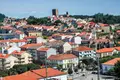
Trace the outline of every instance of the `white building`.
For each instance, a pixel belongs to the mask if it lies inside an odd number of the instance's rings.
[[[49,62],[53,67],[57,67],[57,65],[60,65],[62,68],[67,69],[70,67],[73,67],[78,65],[78,57],[72,54],[59,54],[55,55],[51,55],[50,57],[48,57]]]
[[[86,46],[80,46],[78,47],[73,50],[73,54],[77,56],[78,58],[79,56],[79,60],[80,59],[88,57],[93,58],[96,56],[96,53],[93,49]]]
[[[19,64],[17,62],[18,60],[19,59],[11,55],[5,54],[0,54],[0,69],[3,70],[12,68],[13,66]]]
[[[102,63],[102,72],[105,73],[107,72],[114,67],[114,65],[118,62],[116,61],[120,61],[120,58],[115,58],[113,59],[108,61],[104,63]]]

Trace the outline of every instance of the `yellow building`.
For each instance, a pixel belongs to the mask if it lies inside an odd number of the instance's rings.
[[[42,36],[42,32],[34,31],[29,31],[27,34],[28,36],[32,36],[41,37]]]

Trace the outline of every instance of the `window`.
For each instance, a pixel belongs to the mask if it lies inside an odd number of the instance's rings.
[[[105,71],[109,70],[107,69],[109,68],[105,67]]]

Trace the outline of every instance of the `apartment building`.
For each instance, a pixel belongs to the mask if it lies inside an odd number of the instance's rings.
[[[0,70],[3,70],[12,68],[13,66],[19,64],[17,62],[19,61],[18,58],[15,57],[11,55],[7,54],[0,54]]]
[[[32,56],[32,55],[25,51],[19,51],[21,52],[15,51],[14,50],[11,54],[15,57],[18,58],[18,64],[27,64],[32,63],[32,59],[33,61]]]

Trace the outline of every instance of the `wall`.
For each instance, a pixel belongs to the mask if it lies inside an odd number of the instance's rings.
[[[108,71],[109,70],[115,66],[109,65],[102,64],[102,72],[104,73]],[[106,71],[106,69],[107,69],[107,70]]]
[[[48,77],[48,79],[54,78],[57,78],[59,80],[67,80],[67,75],[58,75],[60,76]],[[38,79],[41,80],[46,80],[44,79]]]
[[[72,49],[71,45],[67,42],[63,45],[63,51],[64,53],[71,50]]]

